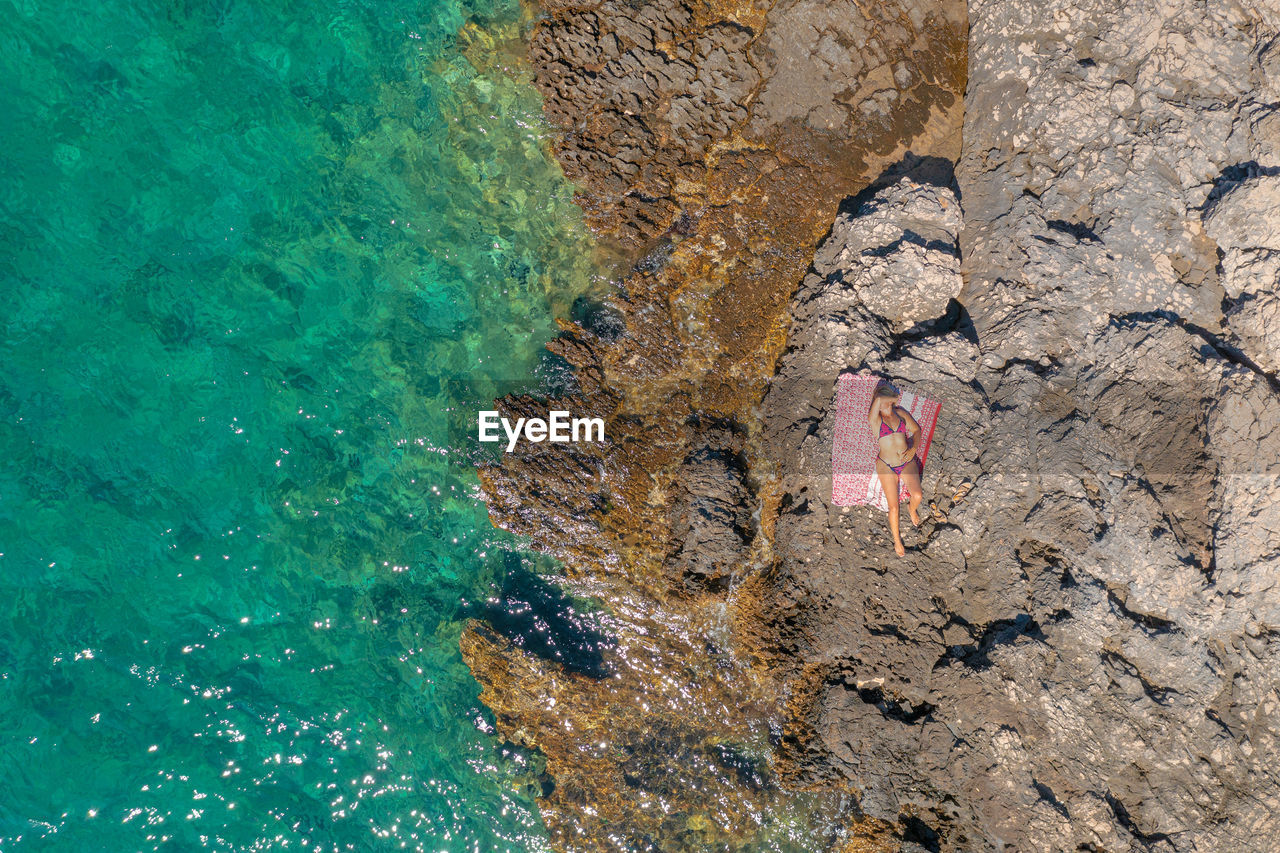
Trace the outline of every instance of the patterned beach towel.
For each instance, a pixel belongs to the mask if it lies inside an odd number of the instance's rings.
[[[836,506],[871,505],[887,512],[888,504],[874,466],[879,446],[867,426],[867,416],[879,377],[865,374],[843,374],[838,379],[837,412],[832,451],[833,501]],[[940,409],[940,403],[904,389],[899,404],[909,411],[921,428],[921,443],[918,452],[922,467],[925,463]],[[900,479],[900,500],[906,500],[907,492]]]

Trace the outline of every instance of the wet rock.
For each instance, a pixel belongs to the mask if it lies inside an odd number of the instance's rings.
[[[955,138],[948,121],[928,121],[938,109],[954,102],[957,70],[955,58],[963,53],[964,10],[959,3],[890,2],[863,9],[853,3],[785,2],[769,8],[694,7],[674,0],[639,5],[622,2],[548,4],[549,15],[534,30],[529,50],[535,81],[546,97],[545,113],[563,132],[556,150],[568,176],[588,190],[587,220],[631,248],[640,248],[663,233],[691,200],[683,186],[702,182],[709,153],[739,133],[743,142],[781,149],[804,168],[854,173],[869,166],[865,152],[885,156],[908,144],[923,152]],[[855,156],[844,164],[835,159],[842,150]],[[846,141],[856,134],[863,143],[850,147]]]
[[[756,507],[775,498],[758,492],[755,411],[785,340],[789,301],[840,206],[908,153],[952,161],[959,151],[960,100],[964,87],[964,6],[956,1],[705,3],[544,0],[529,45],[530,65],[556,136],[550,141],[591,227],[627,261],[602,302],[582,311],[549,348],[574,366],[582,392],[559,407],[604,416],[608,441],[586,453],[560,454],[542,447],[508,455],[481,474],[492,520],[564,561],[566,585],[598,600],[615,616],[601,665],[611,676],[598,682],[567,676],[555,662],[534,657],[477,623],[464,636],[465,653],[504,735],[541,750],[553,785],[539,802],[553,845],[560,849],[736,850],[774,845],[780,821],[813,844],[834,846],[841,838],[867,845],[893,827],[861,814],[847,789],[836,786],[798,799],[778,785],[768,757],[786,697],[769,674],[746,666],[755,641],[734,636],[728,601],[769,548]],[[729,444],[708,434],[706,423],[739,424]],[[744,779],[741,760],[725,763],[725,743],[756,768]],[[821,46],[810,37],[817,26],[830,35]],[[499,406],[520,411],[519,397]]]

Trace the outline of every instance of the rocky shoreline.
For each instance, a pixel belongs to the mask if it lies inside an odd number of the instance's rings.
[[[1234,850],[1277,828],[1280,646],[1280,515],[1273,468],[1280,456],[1280,341],[1273,332],[1280,265],[1280,7],[1261,5],[1042,3],[648,3],[547,1],[529,40],[529,62],[559,136],[555,149],[592,227],[635,260],[611,296],[583,308],[549,349],[574,367],[577,385],[563,407],[607,419],[608,445],[514,453],[482,474],[493,520],[565,563],[565,586],[608,607],[590,668],[535,654],[517,632],[477,621],[462,646],[504,737],[545,755],[542,814],[558,849]],[[831,507],[829,457],[834,379],[844,370],[875,370],[916,385],[945,401],[925,480],[927,519],[896,559],[879,512]],[[507,398],[510,413],[546,408],[533,398]],[[565,617],[560,642],[581,642]]]

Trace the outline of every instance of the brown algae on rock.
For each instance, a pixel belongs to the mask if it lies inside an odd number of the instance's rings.
[[[612,635],[603,679],[567,672],[477,624],[464,638],[464,652],[504,733],[544,752],[548,779],[540,805],[554,843],[561,849],[819,849],[838,844],[869,850],[894,827],[863,818],[847,782],[801,778],[773,757],[784,739],[787,699],[772,673],[754,666],[758,636],[740,631],[738,583],[771,562],[769,536],[776,504],[754,412],[786,341],[789,301],[841,203],[906,155],[952,161],[958,156],[966,17],[958,3],[668,3],[546,2],[530,38],[529,54],[548,118],[559,130],[553,146],[593,230],[634,259],[607,302],[626,327],[618,339],[572,322],[549,348],[576,367],[582,392],[555,406],[606,418],[608,443],[571,450],[526,447],[482,472],[492,520],[564,562],[567,588],[605,603]],[[698,519],[724,514],[731,534],[715,534]],[[514,412],[544,404],[512,397],[501,404]],[[711,551],[706,556],[684,547],[690,535]]]

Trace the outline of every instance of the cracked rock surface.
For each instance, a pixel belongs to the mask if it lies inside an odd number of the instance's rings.
[[[732,609],[735,586],[767,557],[769,523],[756,474],[756,409],[785,340],[789,301],[840,204],[904,157],[951,161],[958,155],[964,72],[965,5],[959,0],[699,0],[544,0],[529,42],[530,70],[555,133],[550,143],[592,228],[629,266],[548,348],[574,368],[576,391],[554,407],[605,419],[607,442],[570,451],[547,444],[521,448],[480,471],[491,520],[563,563],[563,586],[607,609],[607,639],[574,635],[571,619],[555,647],[596,650],[580,672],[545,654],[546,640],[476,620],[462,638],[462,650],[503,737],[541,754],[539,810],[556,849],[696,851],[791,849],[856,843],[865,850],[890,848],[895,826],[865,817],[847,787],[801,792],[783,788],[770,756],[786,694],[736,653]],[[509,396],[494,406],[509,414],[534,414],[535,399]],[[901,304],[903,322],[923,309]]]
[[[629,248],[643,249],[666,232],[697,196],[701,204],[726,204],[730,195],[749,187],[765,196],[787,191],[788,177],[798,172],[826,175],[835,186],[851,190],[867,169],[902,145],[922,151],[945,147],[955,137],[952,125],[936,113],[953,103],[963,19],[962,3],[894,0],[872,4],[802,0],[690,3],[672,0],[636,4],[622,0],[549,0],[528,49],[536,83],[546,96],[545,115],[563,132],[555,152],[567,176],[585,188],[579,197],[590,225]]]
[[[1274,0],[1206,4],[1192,0],[972,0],[968,8],[968,83],[963,72],[965,10],[952,3],[546,1],[528,51],[563,166],[594,229],[638,258],[601,310],[609,333],[572,323],[550,348],[576,368],[582,393],[559,404],[606,418],[609,443],[570,455],[531,449],[482,472],[493,520],[565,562],[567,584],[609,606],[608,639],[567,637],[591,653],[577,670],[529,650],[537,645],[476,624],[463,638],[464,652],[504,735],[546,757],[540,806],[559,849],[770,850],[787,826],[803,849],[1206,851],[1260,850],[1280,834],[1280,586],[1280,332],[1280,189],[1280,9]],[[904,530],[908,556],[895,558],[881,512],[830,506],[833,380],[844,369],[878,371],[944,401],[925,476],[925,524]],[[955,94],[964,89],[964,136],[957,144]],[[534,398],[507,398],[503,409],[534,413]]]
[[[902,825],[908,846],[947,850],[1267,850],[1280,831],[1280,779],[1273,762],[1280,744],[1280,400],[1275,343],[1277,189],[1276,4],[1038,2],[981,0],[970,4],[970,64],[963,149],[954,177],[886,186],[839,217],[795,299],[790,344],[764,405],[766,447],[781,491],[774,534],[775,564],[746,583],[747,621],[767,663],[798,697],[781,751],[792,779],[816,786],[852,783],[865,813]],[[829,465],[833,368],[882,371],[944,401],[924,480],[928,516],[919,531],[906,530],[907,558],[893,557],[882,512],[831,507]],[[958,247],[964,283],[952,304],[922,322],[882,296],[894,283],[869,272],[867,246],[889,276],[923,268],[940,303]],[[895,243],[889,221],[914,231],[925,205],[942,236]],[[956,192],[963,206],[962,227],[948,226],[941,202]],[[896,282],[899,295],[920,287],[916,273]]]

